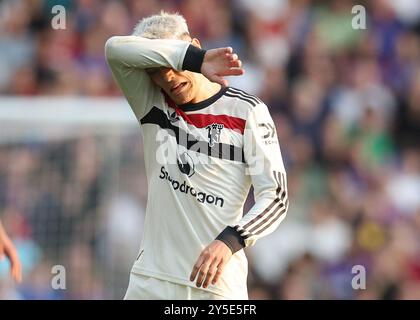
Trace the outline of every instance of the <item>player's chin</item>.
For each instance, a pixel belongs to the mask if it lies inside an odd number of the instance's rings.
[[[191,95],[190,87],[188,83],[185,83],[184,87],[182,88],[180,92],[173,94],[175,93],[171,92],[170,96],[175,103],[179,105],[185,104],[191,102],[192,98]]]
[[[172,96],[172,100],[178,105],[181,105],[189,103],[191,100],[190,98],[189,100],[189,95],[185,94],[178,94],[180,95]]]

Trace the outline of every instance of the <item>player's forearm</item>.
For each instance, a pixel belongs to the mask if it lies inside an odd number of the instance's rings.
[[[286,216],[288,210],[289,202],[287,198],[287,190],[283,190],[274,197],[271,197],[262,201],[257,200],[255,204],[251,209],[235,226],[235,228],[243,238],[246,246],[251,246],[259,239],[268,235],[277,229],[277,228]]]
[[[267,185],[264,189],[257,193],[256,202],[252,208],[247,212],[239,222],[232,226],[228,226],[218,235],[216,239],[222,241],[231,249],[233,254],[245,247],[253,245],[257,240],[271,233],[276,229],[287,214],[289,201],[288,200],[286,182],[286,177],[285,173],[277,172],[274,178],[276,185]],[[255,188],[261,188],[261,185]]]
[[[202,62],[206,51],[192,46],[189,42],[178,40],[168,40],[148,39],[136,36],[114,36],[107,41],[105,45],[105,52],[107,59],[110,64],[119,64],[124,66],[143,69],[157,67],[169,67],[178,70],[187,70],[196,72],[200,72]]]

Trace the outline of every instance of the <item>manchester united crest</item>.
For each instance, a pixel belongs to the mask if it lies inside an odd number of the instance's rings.
[[[215,143],[219,143],[220,141],[221,132],[224,127],[224,125],[222,124],[214,123],[212,124],[207,126],[206,128],[208,131],[209,146],[212,147],[213,147]]]

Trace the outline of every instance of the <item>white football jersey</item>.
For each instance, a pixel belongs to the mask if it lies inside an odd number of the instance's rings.
[[[234,299],[247,298],[247,260],[242,247],[253,245],[255,241],[275,230],[286,214],[288,207],[286,176],[274,123],[265,104],[256,97],[234,88],[222,88],[217,94],[202,102],[177,106],[151,80],[145,71],[146,68],[165,66],[178,70],[199,71],[205,51],[195,48],[188,42],[177,40],[152,40],[134,36],[118,36],[108,39],[105,48],[107,60],[116,81],[123,92],[141,125],[144,144],[144,153],[148,187],[148,197],[143,238],[139,254],[134,264],[132,272],[190,286],[196,285],[188,279],[193,267],[202,250],[216,238],[226,243],[234,253],[226,266],[218,283],[203,289]],[[255,205],[247,212],[243,212],[243,207],[252,184],[254,189]]]

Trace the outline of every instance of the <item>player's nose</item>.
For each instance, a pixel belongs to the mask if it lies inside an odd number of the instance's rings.
[[[174,74],[173,70],[170,68],[163,68],[161,71],[161,73],[163,80],[167,82],[171,82],[173,80]]]

